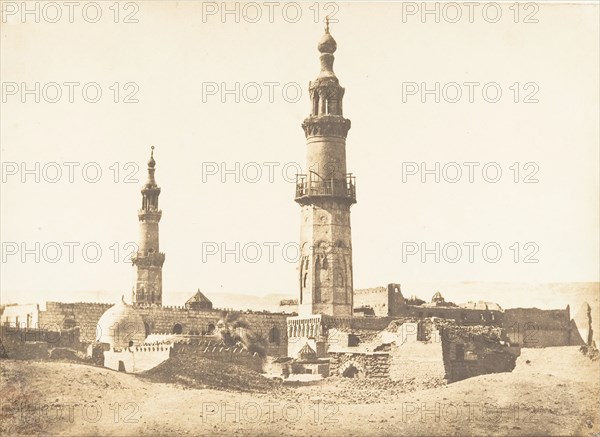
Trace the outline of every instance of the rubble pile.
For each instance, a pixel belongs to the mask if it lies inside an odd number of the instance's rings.
[[[227,391],[256,392],[269,392],[278,388],[281,384],[276,381],[266,378],[259,373],[240,365],[213,361],[190,354],[182,354],[170,358],[149,371],[142,373],[140,377],[149,379],[153,382],[175,383],[192,388],[209,388]]]

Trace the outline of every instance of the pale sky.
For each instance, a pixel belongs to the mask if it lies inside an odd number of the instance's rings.
[[[321,4],[317,21],[309,3],[301,5],[302,15],[294,24],[277,8],[270,23],[266,6],[256,24],[235,16],[203,15],[202,2],[131,2],[139,7],[121,11],[116,24],[110,2],[102,2],[102,18],[96,23],[87,23],[77,9],[70,24],[66,8],[57,24],[11,14],[1,24],[1,74],[3,83],[1,133],[2,168],[1,225],[3,247],[2,302],[76,301],[80,290],[99,290],[106,296],[129,294],[133,283],[133,268],[123,261],[130,242],[137,242],[140,192],[151,145],[155,145],[156,179],[161,188],[160,244],[167,257],[163,269],[164,302],[179,305],[168,292],[202,289],[208,295],[224,292],[297,295],[296,264],[286,260],[281,248],[299,242],[301,208],[293,202],[294,185],[281,175],[284,166],[292,176],[305,161],[305,137],[300,125],[310,109],[306,87],[319,73],[317,44],[323,33],[323,17],[335,9]],[[356,176],[358,203],[352,207],[354,288],[374,287],[388,283],[447,282],[590,282],[599,280],[599,84],[599,5],[540,4],[535,23],[522,22],[531,11],[522,11],[517,24],[507,3],[499,22],[489,23],[476,10],[472,24],[466,17],[456,23],[404,14],[400,3],[370,3],[337,4],[331,31],[338,44],[334,69],[345,89],[344,115],[353,122],[347,138],[347,169]],[[421,181],[420,174],[403,176],[403,166],[425,162],[428,169],[459,162],[464,173],[458,183]],[[464,96],[456,103],[404,94],[412,82],[432,89],[435,84],[459,83]],[[403,254],[403,246],[434,248],[437,241],[451,258],[457,245],[464,249],[457,263]],[[28,94],[26,104],[21,102],[21,83],[33,89],[35,84],[61,83],[62,98],[55,104]],[[204,254],[205,246],[234,249],[237,241],[252,259],[256,245],[264,249],[258,262]],[[239,82],[240,102],[202,93],[212,86],[234,88]],[[37,184],[31,174],[23,183],[13,164],[33,169],[37,163],[49,172]],[[95,81],[103,91],[99,103],[83,101],[81,87]],[[497,104],[484,101],[480,88],[494,81],[503,93]],[[85,182],[81,170],[86,163],[97,163],[103,173],[98,183]],[[246,169],[246,178],[205,174],[213,166]],[[98,263],[86,262],[80,248],[88,242],[103,251]],[[498,263],[485,261],[481,249],[487,242],[503,250]],[[485,182],[480,169],[487,163],[503,172],[498,183]],[[281,91],[285,84],[292,99],[299,84],[302,94],[297,102],[285,101]],[[40,243],[40,262],[31,255],[21,258],[23,245],[32,250]],[[126,163],[139,164],[136,183],[123,182],[132,169]],[[59,163],[64,173],[55,184],[47,181],[55,175],[51,162]],[[121,102],[135,87],[128,82],[136,83],[138,104]],[[465,82],[479,82],[471,104]],[[464,161],[478,163],[471,184]],[[80,83],[70,104],[66,82]],[[71,184],[65,162],[79,163]],[[64,249],[56,263],[49,262],[57,245]],[[276,82],[273,102],[268,101],[268,82]],[[465,243],[477,243],[472,264]],[[262,168],[262,177],[253,184],[255,163]],[[66,244],[78,243],[70,263]],[[514,162],[520,166],[519,183],[513,182]],[[119,103],[114,103],[114,82],[120,84]],[[256,87],[257,83],[264,95],[253,104]],[[534,170],[537,183],[522,183]],[[120,22],[131,12],[138,23]],[[537,103],[522,102],[533,91]],[[46,86],[48,100],[54,98],[55,89]],[[275,245],[273,259],[269,260],[268,245]],[[522,262],[529,253],[538,263]],[[275,163],[273,181],[267,163]],[[116,246],[122,262],[113,262]],[[447,86],[449,100],[457,88]],[[20,87],[13,96],[9,82]],[[115,161],[121,169],[115,182]],[[515,104],[514,82],[520,91]]]

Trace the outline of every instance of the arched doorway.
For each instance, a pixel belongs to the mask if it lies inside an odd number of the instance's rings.
[[[178,323],[174,325],[172,331],[173,334],[182,334],[183,330],[182,325]]]

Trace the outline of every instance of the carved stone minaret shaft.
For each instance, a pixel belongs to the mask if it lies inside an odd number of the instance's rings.
[[[346,171],[346,157],[345,142],[351,121],[343,117],[343,103],[344,91],[333,71],[334,53],[337,47],[327,25],[325,33],[318,45],[320,56],[321,70],[318,78],[309,84],[309,94],[311,101],[311,114],[302,124],[307,141],[307,174],[297,176],[295,201],[301,205],[301,259],[299,264],[298,279],[300,288],[299,315],[320,314],[343,316],[352,316],[353,299],[352,248],[351,239],[350,208],[356,201],[354,176]]]
[[[162,267],[166,256],[159,252],[159,224],[162,212],[158,207],[158,199],[161,189],[157,186],[154,176],[156,163],[153,157],[153,146],[151,156],[148,162],[148,180],[141,190],[142,196],[142,206],[138,213],[140,225],[140,234],[138,251],[132,258],[132,263],[137,269],[137,277],[133,292],[132,301],[134,305],[155,305],[162,306]]]

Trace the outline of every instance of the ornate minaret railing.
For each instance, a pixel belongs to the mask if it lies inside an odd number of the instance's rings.
[[[132,301],[134,305],[153,305],[162,306],[162,268],[165,258],[164,253],[159,252],[159,224],[162,214],[158,206],[158,200],[161,190],[156,183],[154,175],[156,163],[153,157],[154,146],[152,146],[151,155],[148,165],[148,180],[142,188],[142,206],[138,213],[140,228],[140,234],[138,251],[132,258],[132,263],[137,269],[136,282],[133,290]]]

